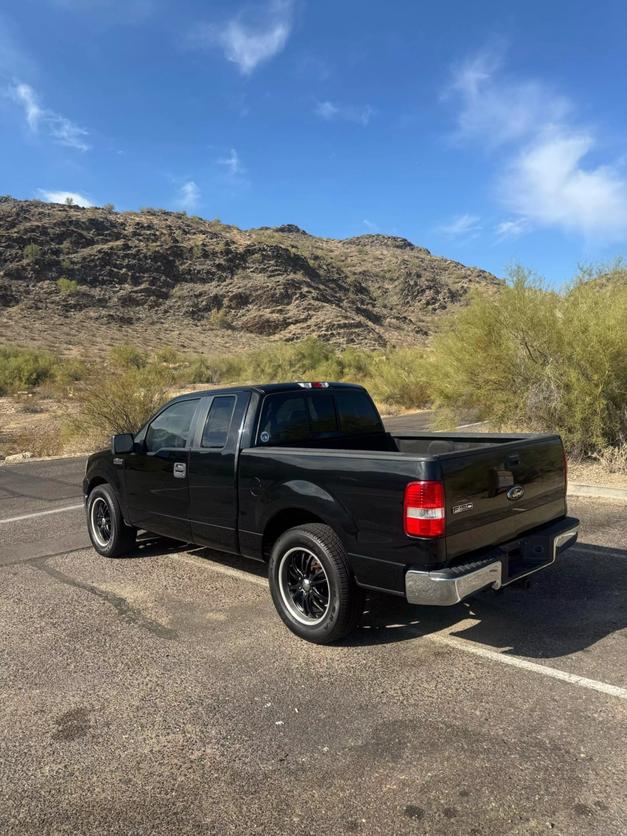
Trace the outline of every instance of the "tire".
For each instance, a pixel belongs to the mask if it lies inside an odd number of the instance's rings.
[[[279,537],[273,547],[269,563],[269,576],[272,598],[279,615],[289,629],[304,640],[319,644],[328,644],[347,636],[356,626],[363,610],[363,592],[356,584],[350,572],[344,547],[336,533],[328,526],[317,522],[289,529]]]
[[[87,502],[87,525],[90,538],[94,548],[98,553],[106,557],[121,557],[132,551],[135,545],[137,529],[127,526],[124,522],[119,504],[113,490],[109,484],[100,484],[90,492]],[[105,523],[108,519],[108,533]]]

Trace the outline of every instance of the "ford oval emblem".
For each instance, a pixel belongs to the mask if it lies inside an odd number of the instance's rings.
[[[506,495],[508,500],[512,501],[512,502],[520,500],[524,495],[525,492],[523,487],[519,485],[515,485],[508,490]]]

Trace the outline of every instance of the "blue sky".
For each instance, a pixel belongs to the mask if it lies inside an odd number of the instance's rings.
[[[363,0],[275,0],[251,3],[138,0],[4,0],[0,12],[0,192],[24,198],[58,199],[69,192],[82,201],[128,209],[151,206],[179,209],[247,227],[292,222],[317,235],[342,237],[369,232],[398,234],[443,255],[505,275],[511,263],[524,263],[557,285],[572,276],[579,264],[612,260],[627,250],[627,111],[625,103],[627,8],[621,0],[526,2],[367,2]]]

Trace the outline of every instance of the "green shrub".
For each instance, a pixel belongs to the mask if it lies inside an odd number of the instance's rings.
[[[131,432],[137,431],[157,408],[167,400],[169,389],[173,381],[171,374],[157,371],[154,367],[138,368],[131,368],[120,370],[101,371],[88,380],[76,391],[76,399],[79,405],[78,415],[74,422],[75,431],[83,435],[92,432],[101,439],[116,433]]]
[[[70,279],[66,277],[61,277],[56,280],[57,287],[62,295],[71,295],[77,292],[78,288],[78,282],[74,279]]]
[[[33,262],[37,260],[41,256],[42,250],[40,246],[34,243],[29,243],[24,247],[23,252],[23,256],[25,260]]]
[[[0,395],[12,394],[18,391],[33,388],[54,377],[60,365],[59,359],[50,353],[35,349],[26,349],[11,347],[0,347]]]
[[[427,359],[424,352],[417,348],[411,349],[396,349],[383,356],[374,356],[371,370],[365,378],[372,395],[377,400],[384,403],[405,408],[425,407],[430,401],[430,385]]]
[[[192,246],[192,255],[195,260],[201,259],[203,255],[203,242],[201,237],[194,239]]]
[[[146,353],[141,351],[134,346],[127,344],[122,344],[112,347],[109,353],[111,363],[116,367],[124,369],[142,369],[148,364],[148,357]]]
[[[212,310],[208,317],[210,324],[214,327],[224,329],[229,329],[231,326],[226,311],[221,308]]]
[[[513,276],[513,282],[496,297],[475,297],[470,306],[452,318],[442,334],[435,339],[431,372],[431,386],[436,406],[455,419],[469,410],[498,426],[535,431],[558,431],[572,452],[584,455],[620,442],[627,434],[627,286],[622,268],[602,275],[581,277],[562,293],[547,291],[537,279],[517,268]]]

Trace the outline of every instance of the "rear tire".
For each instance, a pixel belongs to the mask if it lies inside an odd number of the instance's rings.
[[[119,504],[114,492],[109,484],[100,484],[90,492],[87,502],[87,525],[90,538],[94,548],[98,553],[106,557],[117,557],[125,555],[133,550],[136,540],[137,529],[127,526],[124,522]]]
[[[280,536],[273,547],[269,564],[270,589],[275,606],[281,618],[291,631],[305,640],[319,644],[331,643],[348,635],[356,626],[363,611],[363,592],[355,583],[350,571],[344,546],[332,527],[319,523],[312,523],[289,529]]]

